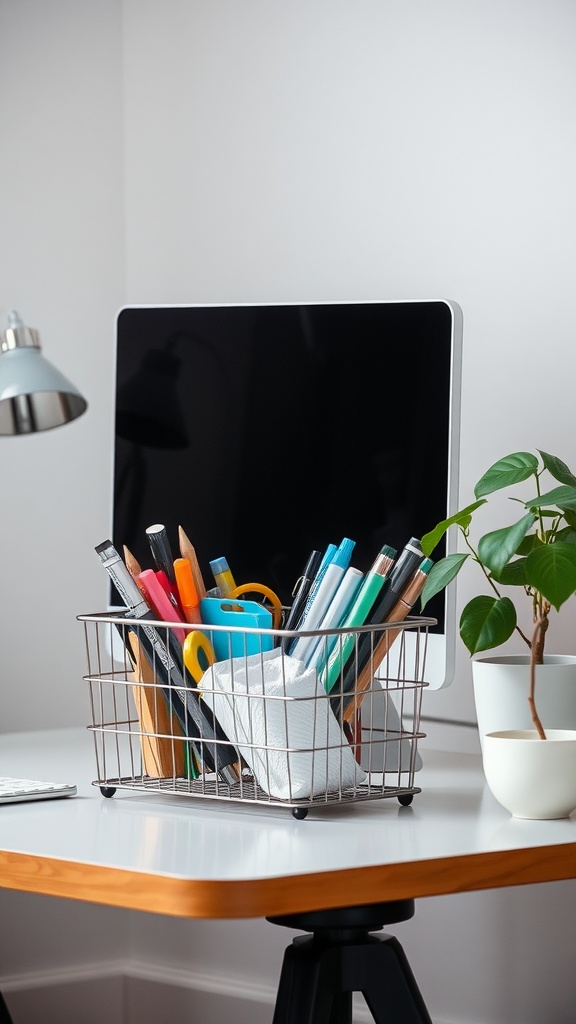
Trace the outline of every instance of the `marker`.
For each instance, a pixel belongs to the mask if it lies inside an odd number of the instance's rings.
[[[223,782],[233,786],[239,779],[238,754],[224,733],[212,712],[205,707],[193,685],[193,681],[183,666],[182,647],[170,629],[166,630],[167,642],[163,641],[158,629],[145,621],[155,619],[155,615],[135,583],[111,541],[107,540],[95,548],[99,557],[127,608],[129,618],[140,620],[139,638],[145,655],[161,682],[164,694],[169,704],[174,710],[185,732],[197,748],[208,771],[216,770]],[[217,739],[219,743],[209,743]]]
[[[389,614],[399,599],[408,581],[419,565],[424,557],[419,538],[412,537],[404,547],[397,559],[390,574],[390,580],[379,606],[374,608],[374,616],[370,621],[374,623],[379,623],[387,621]]]
[[[305,632],[317,629],[349,565],[355,542],[345,537],[336,552],[333,559],[326,567],[320,583],[312,597],[309,609],[305,611],[298,629]],[[303,661],[317,642],[317,637],[299,637],[290,650],[290,655]]]
[[[221,597],[225,597],[231,594],[236,588],[236,583],[230,569],[226,558],[223,556],[210,561],[210,566],[213,573],[216,585],[219,589]]]
[[[139,580],[143,587],[148,603],[157,614],[158,618],[170,623],[177,621],[184,621],[182,615],[174,606],[159,577],[161,573],[147,568],[140,573]],[[186,635],[186,631],[175,627],[173,631],[180,643],[184,642]]]
[[[181,526],[178,527],[180,556],[186,558],[190,563],[197,593],[200,600],[207,596],[207,592],[194,547]]]
[[[285,630],[291,630],[296,628],[298,622],[306,601],[310,588],[322,561],[322,553],[317,550],[313,550],[309,556],[301,576],[296,582],[293,591],[293,602],[284,627]],[[293,641],[287,638],[282,641],[282,648]]]
[[[166,528],[163,524],[154,524],[146,529],[146,535],[147,535],[156,568],[164,572],[168,578],[171,584],[175,583],[173,564],[173,558]]]
[[[179,598],[185,620],[189,623],[197,624],[201,622],[200,608],[199,606],[200,602],[194,581],[191,565],[188,559],[182,557],[174,560],[174,569]]]
[[[358,676],[355,687],[344,703],[344,711],[343,720],[348,722],[353,718],[360,706],[374,676],[397,636],[401,633],[401,629],[383,630],[382,636],[375,647],[371,657]],[[423,588],[433,563],[431,559],[424,557],[419,567],[408,581],[401,596],[397,601],[385,622],[401,622],[407,617]]]
[[[378,597],[388,585],[397,550],[385,544],[376,558],[359,590],[357,595],[342,624],[343,627],[356,628],[365,624]],[[352,633],[334,637],[326,658],[318,670],[321,682],[328,694],[332,690],[354,648],[356,634]]]
[[[364,574],[359,570],[353,567],[348,567],[318,628],[324,630],[336,629],[340,626],[353,601],[364,578]],[[329,635],[316,637],[316,641],[312,649],[307,655],[305,664],[307,668],[317,668],[319,662],[325,659],[330,648],[337,641],[338,637]]]

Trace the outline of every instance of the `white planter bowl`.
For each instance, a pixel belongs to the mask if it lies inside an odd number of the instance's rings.
[[[487,734],[484,738],[483,763],[486,780],[491,792],[501,805],[517,818],[541,819],[566,818],[576,807],[576,730],[546,729],[547,740],[541,740],[534,729],[526,730],[505,730]]]
[[[472,663],[474,695],[480,741],[483,750],[485,735],[496,731],[533,728],[528,702],[529,686],[529,656],[498,656],[475,658]],[[536,704],[541,721],[551,729],[576,729],[576,656],[560,655],[550,655],[544,657],[544,664],[536,666]]]

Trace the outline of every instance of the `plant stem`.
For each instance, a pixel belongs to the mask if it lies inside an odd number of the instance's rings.
[[[476,562],[480,567],[485,576],[487,581],[499,599],[502,597],[499,591],[490,575],[487,571],[478,554],[470,542],[468,535],[468,531],[462,530],[465,542],[472,554]],[[532,648],[532,644],[530,640],[525,634],[518,624],[516,624],[515,629],[516,631],[531,650]]]
[[[532,720],[540,739],[546,740],[546,735],[536,709],[535,700],[536,654],[537,646],[543,643],[542,632],[542,628],[545,620],[539,617],[535,623],[531,648],[530,661],[530,688],[528,700],[530,708]]]

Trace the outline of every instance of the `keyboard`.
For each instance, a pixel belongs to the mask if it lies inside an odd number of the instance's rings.
[[[77,789],[75,785],[26,779],[6,777],[0,777],[0,804],[53,798],[76,795]]]

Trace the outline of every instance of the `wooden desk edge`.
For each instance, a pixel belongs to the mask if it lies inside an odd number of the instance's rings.
[[[576,844],[569,844],[475,854],[412,862],[252,880],[195,880],[10,852],[0,851],[0,887],[179,917],[218,919],[263,917],[301,911],[448,894],[576,878]]]

